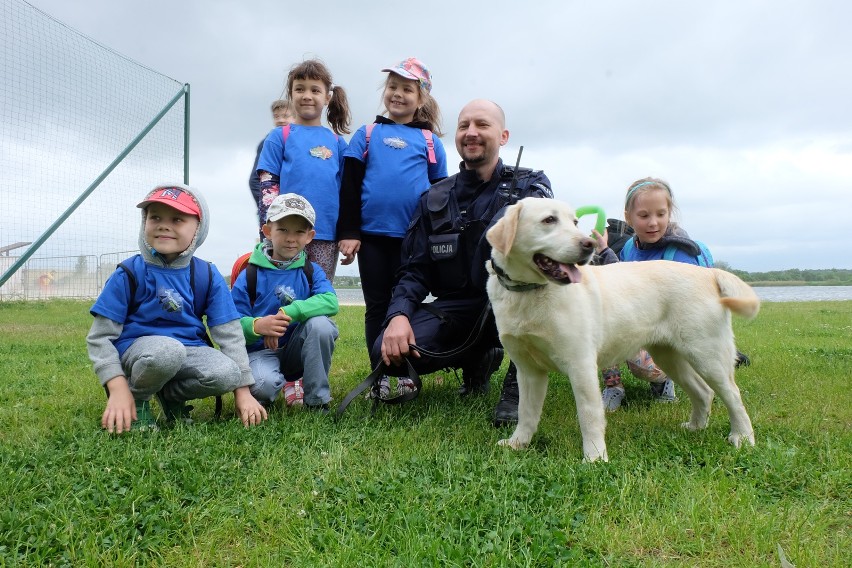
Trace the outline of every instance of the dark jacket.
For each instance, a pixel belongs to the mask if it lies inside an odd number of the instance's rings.
[[[509,197],[514,169],[506,166],[499,160],[491,179],[486,181],[479,180],[475,171],[462,168],[459,173],[435,184],[421,195],[417,208],[402,244],[402,261],[385,322],[396,315],[403,314],[410,318],[429,293],[440,299],[469,299],[475,304],[484,305],[487,295],[485,287],[488,276],[485,266],[486,260],[490,258],[491,248],[485,237],[486,232],[504,213],[507,204],[528,196],[552,198],[549,179],[540,171],[521,169],[516,181],[516,198]]]

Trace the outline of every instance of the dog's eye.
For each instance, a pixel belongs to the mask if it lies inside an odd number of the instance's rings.
[[[577,220],[575,217],[574,222],[575,227],[577,227],[579,225],[578,218]]]
[[[554,224],[558,221],[556,217],[552,215],[549,215],[541,221],[545,224]]]

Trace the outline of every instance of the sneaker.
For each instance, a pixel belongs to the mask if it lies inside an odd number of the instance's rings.
[[[286,406],[290,407],[295,406],[299,406],[304,404],[304,396],[303,383],[302,379],[297,379],[299,380],[285,382],[283,390]]]
[[[388,376],[383,375],[380,379],[378,384],[373,386],[365,395],[367,399],[373,399],[377,397],[383,399],[389,398],[390,394],[390,384]]]
[[[625,396],[625,390],[623,386],[606,387],[602,393],[603,404],[605,411],[611,412],[618,411]]]
[[[517,379],[517,370],[515,364],[511,362],[504,379],[500,399],[495,408],[493,422],[493,427],[499,427],[518,423],[518,413],[519,395]]]
[[[182,401],[169,401],[163,396],[162,391],[157,393],[157,398],[163,412],[166,421],[170,423],[179,422],[189,425],[193,423],[188,413],[194,408],[187,405]]]
[[[462,368],[463,379],[463,383],[458,391],[460,396],[477,395],[482,395],[487,394],[490,388],[490,381],[491,377],[499,368],[502,362],[504,352],[502,348],[491,348],[486,351],[474,367]]]
[[[750,359],[747,355],[737,350],[737,355],[736,359],[735,368],[738,368],[742,366],[748,366],[751,364]]]
[[[328,415],[330,412],[328,404],[312,405],[304,404],[304,407],[311,412],[315,412],[322,415]]]
[[[402,395],[415,392],[416,391],[416,387],[413,380],[409,378],[405,377],[406,378],[400,377],[397,383],[397,394]]]
[[[136,400],[135,404],[137,416],[136,420],[132,421],[131,430],[138,431],[152,431],[158,429],[155,416],[151,410],[149,401],[142,401]]]
[[[675,395],[674,384],[671,379],[666,379],[665,382],[659,383],[650,383],[651,392],[653,397],[656,402],[666,403],[675,402],[677,399]]]

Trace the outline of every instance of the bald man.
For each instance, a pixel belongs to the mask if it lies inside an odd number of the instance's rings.
[[[502,215],[507,205],[527,196],[552,197],[549,181],[543,172],[505,166],[499,156],[500,148],[510,140],[503,109],[492,101],[477,99],[467,104],[459,114],[455,138],[456,148],[462,160],[459,173],[435,184],[422,195],[402,246],[402,263],[385,321],[384,331],[372,348],[371,357],[374,366],[382,359],[387,365],[398,366],[408,357],[418,374],[428,374],[444,368],[461,368],[464,381],[458,392],[463,396],[485,394],[489,391],[491,375],[502,365],[503,353],[488,305],[485,262],[490,258],[490,248],[484,233]],[[493,420],[495,427],[517,422],[518,389],[514,365],[510,364]],[[411,348],[412,344],[433,352],[444,353],[458,348],[467,342],[472,332],[478,330],[478,334],[466,350],[450,358],[426,356]],[[436,298],[432,303],[423,303],[429,294]]]

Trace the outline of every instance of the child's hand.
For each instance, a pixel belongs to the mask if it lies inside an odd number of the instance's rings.
[[[608,247],[608,233],[605,228],[603,234],[599,233],[595,228],[592,232],[596,242],[596,252],[600,253]]]
[[[131,430],[132,421],[137,419],[135,402],[126,379],[124,376],[117,376],[107,382],[107,388],[110,394],[108,398],[106,408],[102,416],[102,427],[110,433],[120,434]]]
[[[254,330],[256,334],[268,337],[278,338],[284,335],[291,319],[283,310],[280,310],[272,315],[262,317],[257,319],[254,324]]]
[[[338,246],[339,252],[345,256],[341,261],[341,265],[350,265],[355,259],[355,255],[359,252],[361,241],[356,239],[346,239],[339,241]]]
[[[246,428],[257,425],[268,418],[267,410],[253,397],[248,386],[238,388],[234,391],[235,405],[237,413]]]

